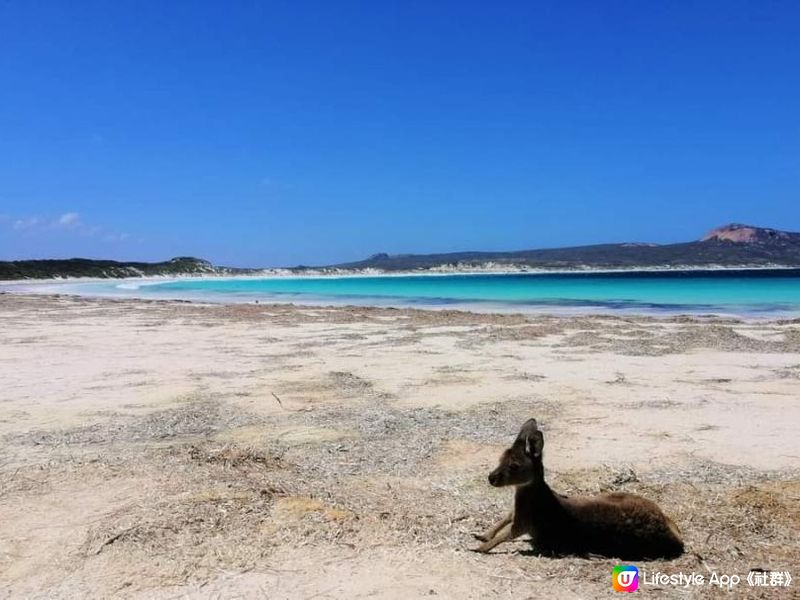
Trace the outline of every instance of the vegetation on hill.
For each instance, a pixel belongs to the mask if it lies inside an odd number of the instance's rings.
[[[147,276],[205,274],[218,274],[230,272],[230,269],[215,267],[207,261],[191,257],[177,257],[168,261],[155,263],[139,262],[120,262],[109,260],[97,260],[76,258],[70,259],[9,261],[0,262],[0,280],[37,279],[78,277],[105,278],[118,278]]]

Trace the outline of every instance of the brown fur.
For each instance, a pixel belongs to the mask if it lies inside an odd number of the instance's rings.
[[[616,492],[588,498],[579,497],[571,498],[554,493],[544,480],[542,458],[543,436],[534,419],[530,419],[523,426],[513,445],[502,454],[499,465],[489,476],[490,484],[496,487],[516,485],[514,511],[485,533],[477,538],[485,542],[476,550],[487,552],[498,545],[524,534],[531,535],[535,547],[541,554],[554,556],[572,554],[578,555],[595,554],[631,560],[647,558],[672,558],[682,555],[684,548],[677,528],[655,503],[636,495]]]

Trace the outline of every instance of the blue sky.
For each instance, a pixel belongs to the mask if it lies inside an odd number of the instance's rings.
[[[328,263],[361,258],[372,253],[512,249],[617,241],[684,241],[731,220],[800,231],[800,4],[793,2],[578,2],[364,1],[158,2],[116,0],[97,2],[4,1],[0,11],[0,258],[81,256],[155,260],[191,253],[221,264],[261,266]]]

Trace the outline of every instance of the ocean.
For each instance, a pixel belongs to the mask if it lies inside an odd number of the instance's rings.
[[[800,316],[800,269],[667,271],[415,275],[360,276],[184,278],[168,280],[114,280],[39,284],[40,290],[87,295],[182,299],[218,302],[291,302],[301,304],[346,304],[405,307],[446,307],[485,310],[549,312],[604,312],[724,314],[775,316]]]

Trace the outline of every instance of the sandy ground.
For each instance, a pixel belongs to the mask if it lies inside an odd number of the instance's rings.
[[[476,555],[471,534],[485,528],[509,508],[513,490],[490,488],[485,477],[526,417],[536,416],[545,432],[545,464],[552,487],[565,494],[589,494],[611,489],[639,493],[657,501],[681,528],[690,551],[677,561],[638,564],[646,572],[740,575],[743,580],[751,569],[788,571],[800,579],[800,400],[800,321],[753,322],[708,318],[557,317],[357,308],[314,308],[91,299],[1,294],[0,313],[0,597],[260,598],[611,598],[610,573],[617,561],[599,558],[550,559],[536,556],[524,540],[498,548],[493,555]],[[744,580],[732,593],[712,586],[684,589],[665,585],[645,589],[654,597],[792,597],[798,587],[749,590]]]

